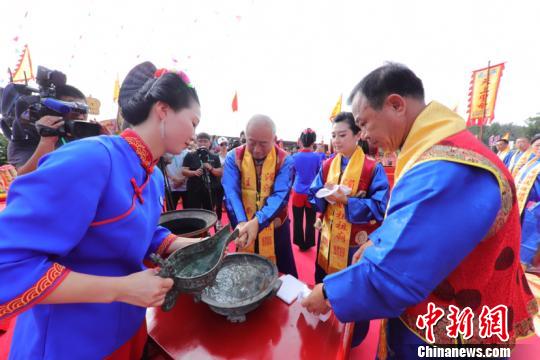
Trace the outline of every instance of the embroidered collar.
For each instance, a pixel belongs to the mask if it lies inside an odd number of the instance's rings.
[[[141,138],[136,132],[131,129],[126,129],[119,135],[127,142],[137,155],[140,159],[141,166],[144,168],[147,173],[152,173],[157,162],[157,160],[154,160],[151,152],[148,146]]]
[[[466,129],[466,123],[460,116],[446,107],[435,101],[431,101],[416,118],[407,136],[397,160],[395,171],[395,183],[411,168],[419,157],[430,148],[439,142],[448,137]]]

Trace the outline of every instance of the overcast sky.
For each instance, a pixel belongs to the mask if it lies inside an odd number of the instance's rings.
[[[112,101],[114,82],[118,74],[120,81],[134,65],[148,59],[158,66],[185,70],[199,92],[203,116],[200,129],[214,134],[237,135],[253,113],[269,114],[277,124],[279,138],[296,139],[303,128],[311,127],[328,140],[329,128],[328,117],[341,92],[346,97],[357,82],[370,71],[389,60],[407,64],[424,82],[427,100],[437,100],[452,108],[458,104],[458,112],[465,117],[467,109],[467,94],[472,70],[506,61],[495,112],[495,121],[519,123],[540,111],[540,49],[538,39],[540,32],[540,1],[349,1],[343,0],[321,1],[268,0],[188,1],[38,1],[0,1],[0,86],[9,80],[5,69],[14,67],[23,44],[28,44],[35,68],[42,65],[65,72],[69,83],[102,101],[100,119],[116,117],[116,106]],[[231,113],[231,102],[236,90],[239,98],[239,113]]]

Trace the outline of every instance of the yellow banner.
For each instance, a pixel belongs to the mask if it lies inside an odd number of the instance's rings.
[[[332,122],[335,117],[341,112],[342,104],[342,96],[341,94],[336,104],[333,109],[329,119]]]
[[[27,81],[35,79],[33,72],[32,63],[28,47],[26,44],[15,69],[12,75],[13,78],[12,81],[17,83],[18,82],[23,83]]]
[[[100,111],[100,108],[101,104],[99,100],[95,98],[91,97],[87,97],[86,100],[89,110],[88,109],[89,114],[95,115],[99,115]]]
[[[118,101],[120,89],[120,82],[118,76],[117,76],[114,84],[113,95],[113,100],[116,104]]]
[[[469,117],[467,123],[468,126],[489,124],[495,117],[494,113],[498,89],[503,70],[504,70],[504,63],[503,63],[478,70],[473,71],[469,95]],[[488,74],[488,68],[489,70],[489,77]]]

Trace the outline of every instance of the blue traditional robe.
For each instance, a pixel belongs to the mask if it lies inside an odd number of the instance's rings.
[[[283,212],[287,210],[290,192],[294,177],[294,162],[291,156],[286,156],[275,176],[273,191],[262,208],[254,214],[257,219],[259,224],[259,231],[263,230]],[[248,221],[242,200],[241,179],[241,172],[236,163],[236,150],[231,150],[226,157],[222,180],[225,196],[225,202],[228,215],[232,225],[235,226],[239,223]],[[279,271],[297,277],[297,272],[292,250],[290,230],[290,222],[288,217],[281,226],[276,227],[274,231],[274,242],[277,266]]]
[[[129,139],[118,136],[103,136],[76,141],[66,145],[42,158],[36,171],[16,178],[10,189],[7,207],[0,215],[0,319],[18,315],[10,353],[11,359],[100,359],[111,354],[132,338],[144,323],[146,309],[120,302],[105,304],[90,303],[78,304],[39,304],[64,278],[70,270],[85,274],[104,276],[124,276],[146,269],[142,262],[153,252],[163,253],[174,237],[164,228],[157,226],[163,203],[164,183],[162,174],[153,164],[150,151],[132,131]]]
[[[373,176],[367,192],[365,198],[353,197],[349,197],[348,202],[345,206],[345,214],[348,222],[352,224],[369,224],[371,221],[382,222],[387,205],[389,194],[389,183],[384,169],[381,164],[377,164],[373,172]],[[308,196],[311,204],[315,206],[317,212],[325,213],[328,202],[323,198],[317,198],[315,195],[317,191],[324,187],[324,182],[323,169],[321,169],[311,185]],[[321,267],[316,263],[315,268],[315,282],[318,283],[327,275]],[[355,252],[358,250],[359,246],[349,246],[348,262],[349,266]],[[341,171],[344,172],[348,164],[350,159],[343,156],[341,164]]]
[[[508,150],[508,152],[503,156],[500,151],[497,154],[498,158],[499,157],[506,167],[507,167],[510,165],[510,161],[514,155],[514,153],[517,151],[515,150]]]
[[[526,268],[526,278],[529,283],[529,286],[539,305],[540,305],[540,267],[539,260],[540,254],[540,175],[537,175],[535,180],[528,194],[522,214],[522,233],[520,253],[521,264]],[[540,158],[535,161],[530,162],[527,167],[521,170],[516,179],[516,185],[519,189],[521,182],[525,180],[530,172],[540,163]],[[533,316],[537,336],[540,335],[540,311]]]
[[[377,164],[373,173],[373,177],[365,198],[351,197],[348,200],[348,204],[345,205],[345,212],[347,217],[347,221],[353,224],[366,224],[373,220],[380,222],[383,220],[388,200],[389,192],[389,186],[386,174],[381,164]],[[309,200],[316,208],[319,213],[324,213],[328,202],[323,198],[317,198],[315,195],[317,191],[324,187],[323,173],[321,168],[311,185],[309,191]],[[347,157],[342,157],[341,170],[344,171],[349,161]]]
[[[522,231],[521,252],[520,254],[522,263],[527,267],[531,266],[533,260],[540,250],[540,176],[537,176],[535,181],[528,195],[522,215]],[[516,186],[527,177],[529,171],[540,162],[540,158],[536,162],[529,164],[528,168],[521,171],[516,179]]]
[[[321,163],[321,157],[316,153],[306,150],[301,150],[292,156],[294,162],[295,174],[295,178],[293,186],[294,191],[299,194],[308,194],[310,186],[320,169]]]
[[[353,197],[349,197],[348,202],[345,206],[345,213],[348,222],[352,224],[367,224],[373,221],[381,222],[384,217],[384,213],[386,209],[389,195],[389,183],[384,169],[381,164],[376,164],[365,198]],[[325,213],[328,202],[324,199],[317,198],[315,195],[325,185],[323,169],[320,169],[309,190],[308,196],[311,203],[319,213]],[[358,346],[366,336],[369,329],[369,320],[355,322],[351,346]],[[321,266],[316,261],[315,266],[315,282],[320,283],[327,274]],[[350,245],[347,264],[350,265],[352,257],[359,247]],[[343,155],[341,162],[341,172],[343,173],[351,160]],[[354,243],[354,239],[348,240]],[[320,247],[320,239],[318,244]]]
[[[513,150],[515,151],[511,151],[509,155],[505,158],[504,163],[512,174],[514,174],[514,171],[518,171],[520,169],[516,169],[516,167],[521,158],[524,154],[528,154],[528,158],[523,162],[523,166],[524,165],[534,158],[534,153],[525,151],[526,152],[524,152],[517,150]]]
[[[416,358],[417,345],[425,343],[401,323],[398,318],[406,308],[425,299],[442,280],[455,269],[487,233],[494,221],[501,204],[501,198],[497,181],[489,172],[458,163],[442,161],[430,161],[416,166],[405,174],[393,189],[387,215],[382,225],[369,236],[374,245],[366,249],[360,261],[344,270],[326,277],[324,282],[328,298],[337,317],[342,321],[355,321],[388,318],[388,343],[397,359]]]

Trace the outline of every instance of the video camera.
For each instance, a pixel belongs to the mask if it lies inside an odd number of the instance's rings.
[[[3,124],[2,128],[7,136],[11,137],[13,122],[18,120],[23,127],[35,126],[40,136],[59,136],[74,139],[99,135],[101,130],[100,124],[71,119],[88,113],[88,106],[83,103],[63,101],[56,99],[56,87],[66,85],[66,75],[59,71],[48,69],[42,66],[38,66],[36,81],[39,86],[38,90],[26,85],[12,83],[7,86],[2,97],[2,114],[8,129]],[[36,124],[38,120],[47,115],[63,117],[64,124],[58,130]],[[9,101],[5,105],[6,97]]]
[[[209,150],[203,147],[196,149],[196,154],[197,154],[199,158],[202,163],[208,163],[209,161]]]
[[[38,70],[36,76],[36,81],[39,86],[39,90],[38,90],[40,97],[45,98],[50,98],[48,97],[56,98],[56,93],[55,89],[58,86],[66,85],[67,78],[65,74],[57,70],[51,70],[42,66],[38,66]]]
[[[51,98],[42,98],[39,103],[32,104],[28,109],[29,119],[39,119],[46,115],[59,116],[64,118],[64,125],[57,129],[54,129],[36,124],[37,129],[41,137],[54,136],[71,137],[77,139],[92,136],[100,135],[101,128],[99,124],[84,122],[86,121],[74,120],[67,118],[70,114],[80,114],[84,115],[88,112],[88,108],[86,104],[74,102],[67,102],[58,100]]]

